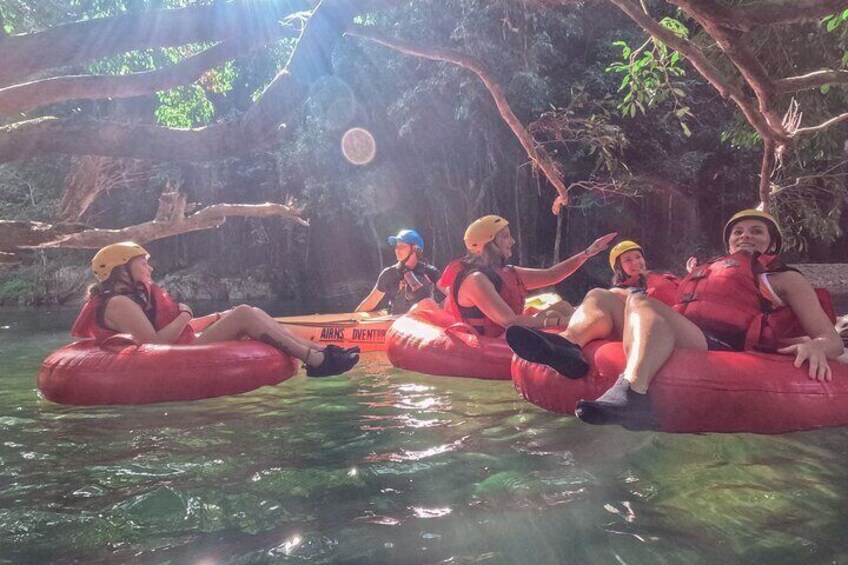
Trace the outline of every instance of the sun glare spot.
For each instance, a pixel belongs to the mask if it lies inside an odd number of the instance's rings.
[[[372,134],[363,128],[356,127],[348,130],[343,134],[341,142],[341,149],[344,156],[350,163],[361,166],[369,164],[374,158],[376,154],[376,143]]]
[[[449,507],[432,508],[416,507],[412,507],[411,509],[415,517],[422,518],[436,518],[444,516],[451,513],[452,509]]]

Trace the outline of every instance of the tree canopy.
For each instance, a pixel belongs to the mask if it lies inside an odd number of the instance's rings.
[[[94,0],[27,2],[13,0],[3,6],[0,51],[0,181],[13,194],[0,225],[0,250],[13,260],[29,247],[96,247],[112,238],[136,237],[144,241],[217,226],[229,215],[302,217],[327,228],[307,244],[304,260],[338,230],[355,230],[351,245],[379,245],[386,231],[415,223],[427,232],[438,256],[460,253],[455,232],[476,215],[499,210],[519,224],[520,248],[527,259],[539,260],[545,233],[568,248],[570,236],[582,239],[589,215],[603,224],[624,207],[637,210],[639,219],[660,215],[667,231],[683,230],[680,241],[707,246],[696,234],[718,222],[703,204],[721,212],[759,200],[779,213],[797,247],[841,237],[840,219],[845,197],[848,60],[848,6],[844,0],[669,1],[597,0],[478,1],[241,0],[226,2],[175,0]],[[117,206],[111,191],[150,191],[153,185],[162,193],[160,206],[119,225],[97,221]],[[378,157],[366,166],[354,166],[339,155],[340,136],[352,126],[363,126],[376,138]],[[267,187],[254,193],[231,189],[215,196],[200,189],[207,180],[234,175]],[[35,178],[52,187],[51,198],[39,200],[30,189]],[[569,207],[556,218],[543,212],[565,204]],[[194,213],[188,196],[204,201]],[[240,194],[253,204],[231,204]]]

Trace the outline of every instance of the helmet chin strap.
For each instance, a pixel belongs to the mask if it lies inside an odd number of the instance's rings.
[[[400,261],[399,262],[399,267],[407,267],[407,261],[412,257],[415,252],[415,248],[411,246],[410,248],[410,252]]]
[[[129,264],[131,261],[123,265],[124,271],[127,276],[129,288],[143,296],[146,302],[149,302],[149,297],[150,291],[146,284],[136,279],[133,275]]]

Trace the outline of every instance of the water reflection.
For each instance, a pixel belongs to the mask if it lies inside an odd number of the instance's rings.
[[[236,397],[141,407],[63,407],[43,401],[35,394],[34,375],[43,356],[66,339],[48,321],[23,323],[29,333],[1,334],[0,353],[6,362],[0,429],[0,559],[16,562],[264,563],[268,562],[451,563],[573,563],[721,561],[839,562],[848,556],[843,530],[848,521],[847,430],[832,430],[783,436],[634,434],[622,430],[594,428],[544,412],[520,401],[509,383],[427,377],[392,369],[381,355],[364,355],[361,366],[347,378],[312,380],[299,376],[279,386]]]

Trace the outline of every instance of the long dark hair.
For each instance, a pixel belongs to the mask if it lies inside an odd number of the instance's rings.
[[[108,278],[103,281],[89,285],[86,291],[87,298],[92,299],[103,296],[122,295],[127,295],[144,307],[148,303],[149,299],[147,289],[141,284],[132,284],[133,280],[128,268],[128,264],[114,267]]]
[[[624,285],[624,282],[630,278],[624,271],[621,265],[620,257],[617,257],[615,261],[611,283],[615,287],[620,287]],[[636,285],[627,285],[630,286],[634,286],[643,289],[647,287],[647,280],[645,274],[643,273],[638,276]],[[644,254],[642,254],[643,258]]]
[[[461,261],[466,270],[488,268],[499,269],[505,266],[506,260],[501,253],[498,252],[496,247],[493,242],[489,242],[484,247],[481,254],[476,254],[469,251]]]

